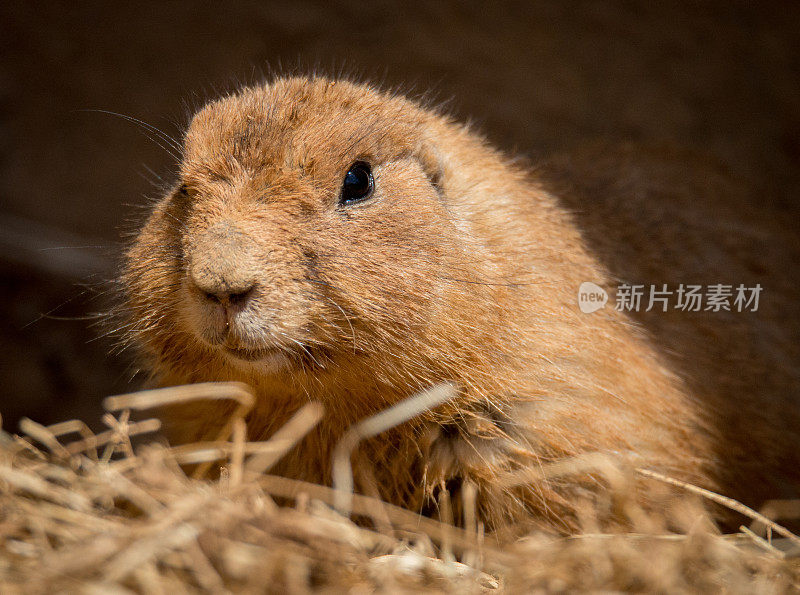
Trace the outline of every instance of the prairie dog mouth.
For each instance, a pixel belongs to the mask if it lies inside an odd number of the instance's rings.
[[[249,362],[255,362],[267,359],[273,359],[282,355],[280,349],[276,348],[251,349],[243,348],[235,348],[226,346],[224,350],[226,353],[238,359]]]

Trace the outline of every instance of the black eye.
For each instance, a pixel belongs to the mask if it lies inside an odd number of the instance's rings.
[[[188,195],[188,188],[186,184],[182,184],[178,189],[178,190],[180,194],[185,196]]]
[[[374,181],[369,163],[358,161],[354,163],[347,172],[344,179],[341,193],[340,204],[345,205],[361,201],[366,199],[372,194],[374,187]]]

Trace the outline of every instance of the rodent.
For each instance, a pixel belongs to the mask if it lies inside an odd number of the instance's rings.
[[[138,345],[156,386],[233,379],[253,386],[259,402],[248,420],[249,439],[266,439],[306,402],[319,400],[327,409],[322,423],[275,468],[275,473],[329,484],[331,450],[345,430],[354,423],[438,382],[450,381],[460,388],[458,399],[362,444],[354,459],[385,500],[415,510],[428,509],[438,488],[468,480],[477,486],[479,518],[489,530],[534,518],[566,531],[575,526],[570,497],[587,484],[559,478],[512,489],[498,488],[497,478],[510,471],[589,452],[605,452],[756,505],[764,499],[798,496],[800,427],[798,332],[792,274],[800,261],[792,230],[749,209],[743,185],[716,166],[671,149],[593,147],[528,167],[491,146],[478,133],[433,109],[364,84],[318,77],[289,77],[242,89],[207,104],[195,114],[185,134],[177,183],[159,200],[126,255],[124,274],[130,339]],[[610,290],[619,282],[760,284],[763,288],[759,312],[622,312],[610,305],[588,315],[577,307],[577,290],[585,280]],[[176,440],[206,439],[218,429],[226,411],[215,405],[194,405],[172,416]]]

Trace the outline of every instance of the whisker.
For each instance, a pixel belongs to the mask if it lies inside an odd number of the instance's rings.
[[[77,111],[100,113],[115,116],[121,118],[145,128],[155,134],[170,147],[176,151],[178,155],[182,155],[183,149],[179,143],[169,135],[157,127],[135,117],[108,110],[98,109],[84,109]],[[170,152],[171,155],[177,159],[179,158]]]

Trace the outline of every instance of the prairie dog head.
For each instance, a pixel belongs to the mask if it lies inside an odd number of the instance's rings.
[[[362,354],[387,353],[407,348],[415,337],[434,336],[429,327],[449,305],[442,284],[453,275],[452,264],[469,251],[443,197],[444,165],[431,134],[444,120],[406,100],[351,83],[321,79],[292,78],[246,89],[208,104],[195,115],[185,135],[178,182],[158,204],[127,255],[125,278],[132,318],[132,335],[159,364],[184,381],[277,374],[297,369],[329,369],[335,362]]]

